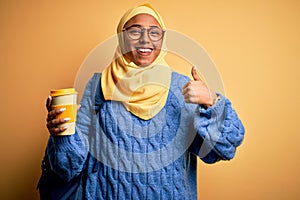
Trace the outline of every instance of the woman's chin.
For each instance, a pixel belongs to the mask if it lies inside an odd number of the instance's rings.
[[[138,61],[134,61],[135,64],[140,67],[146,67],[152,64],[152,62],[150,61],[140,60],[136,60]]]

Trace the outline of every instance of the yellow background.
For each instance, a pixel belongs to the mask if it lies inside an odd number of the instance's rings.
[[[208,200],[227,199],[247,200],[262,199],[300,199],[300,174],[299,166],[300,162],[299,105],[300,29],[299,25],[300,15],[300,1],[284,0],[263,1],[257,0],[248,0],[210,1],[196,0],[176,1],[172,0],[156,1],[149,1],[159,10],[168,28],[179,31],[191,37],[205,48],[218,67],[223,79],[227,95],[231,100],[246,128],[246,137],[235,158],[229,162],[221,162],[213,165],[199,164],[198,190],[200,199]],[[35,187],[40,174],[40,164],[48,136],[45,126],[46,110],[44,105],[50,89],[69,87],[73,86],[76,73],[84,59],[92,49],[102,41],[115,34],[117,23],[124,12],[133,6],[144,2],[131,0],[109,1],[36,1],[30,0],[26,1],[16,0],[8,1],[0,0],[0,90],[1,94],[0,147],[1,162],[0,167],[0,199],[39,199]]]

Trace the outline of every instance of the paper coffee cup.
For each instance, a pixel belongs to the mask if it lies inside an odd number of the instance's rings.
[[[62,113],[57,116],[57,118],[61,118],[66,119],[64,118],[70,119],[65,123],[60,125],[60,126],[65,127],[67,127],[67,129],[59,134],[57,134],[61,136],[66,135],[71,135],[75,133],[75,126],[77,110],[77,93],[74,88],[67,88],[65,89],[52,90],[51,89],[50,94],[52,98],[52,109],[65,109]]]

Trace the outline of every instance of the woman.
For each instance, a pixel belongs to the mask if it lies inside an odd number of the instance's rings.
[[[67,127],[57,127],[67,121],[55,118],[63,110],[51,110],[51,97],[47,101],[48,114],[47,127],[51,135],[46,150],[46,168],[62,180],[64,187],[71,188],[76,184],[76,189],[69,189],[67,193],[73,198],[96,199],[197,199],[196,178],[196,156],[200,157],[205,163],[214,163],[220,160],[228,160],[234,158],[236,147],[241,144],[244,134],[244,129],[242,124],[227,98],[208,89],[198,76],[195,67],[191,71],[194,81],[172,71],[164,59],[165,32],[166,28],[159,14],[147,3],[127,11],[120,21],[117,30],[119,37],[119,45],[116,52],[115,60],[100,74],[95,74],[86,87],[77,116],[76,133],[70,136],[56,136]],[[59,186],[53,186],[49,185],[56,199],[66,195]]]

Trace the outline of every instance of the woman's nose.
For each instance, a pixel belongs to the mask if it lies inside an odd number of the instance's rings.
[[[145,43],[150,43],[150,39],[148,35],[146,29],[141,36],[139,40],[139,42],[144,44]]]

